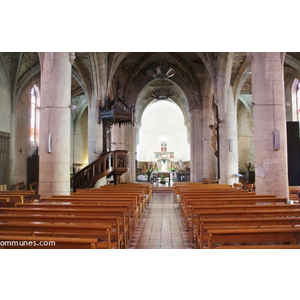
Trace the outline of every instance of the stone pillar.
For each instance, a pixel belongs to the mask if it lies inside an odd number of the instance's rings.
[[[41,53],[41,97],[40,120],[40,154],[39,177],[39,191],[42,197],[47,197],[53,194],[70,194],[70,116],[71,112],[69,107],[71,102],[71,64],[69,60],[69,53],[61,53]]]
[[[286,119],[285,108],[284,85],[283,58],[282,53],[276,52],[270,53],[252,53],[251,69],[252,75],[253,117],[254,139],[255,175],[255,185],[257,194],[275,194],[279,197],[289,197],[288,178],[287,153],[286,130]],[[276,136],[277,145],[274,145],[274,131]]]
[[[190,146],[191,152],[190,159],[191,163],[190,168],[191,169],[190,176],[190,181],[195,182],[202,182],[203,176],[203,172],[202,149],[202,137],[203,139],[202,130],[203,126],[202,121],[202,113],[200,109],[192,109],[194,110],[190,110],[190,134],[191,138],[190,139],[191,143]]]
[[[220,183],[225,183],[232,184],[238,181],[238,177],[233,174],[238,174],[238,144],[237,121],[237,113],[232,90],[232,86],[228,86],[226,90],[225,99],[220,100],[218,101],[219,119],[220,119],[219,126],[219,146],[220,168]]]
[[[127,182],[136,182],[136,158],[135,151],[136,153],[135,144],[135,129],[131,124],[125,126],[125,150],[128,150],[128,172],[124,174],[125,180]]]
[[[102,151],[104,151],[103,146],[103,128],[104,124],[103,120],[100,125],[99,122],[99,102],[95,100],[94,96],[93,95],[88,109],[88,163],[92,163],[94,161],[98,159]]]
[[[118,124],[116,124],[112,126],[111,131],[111,141],[112,139],[111,151],[120,150],[127,150],[128,152],[128,172],[124,173],[121,177],[121,182],[135,182],[135,168],[136,170],[135,163],[135,129],[131,124],[125,125],[121,125],[121,127],[120,128]]]
[[[119,150],[123,150],[127,148],[124,148],[125,142],[125,125],[122,125],[120,128],[118,123],[111,126],[111,145],[110,147],[111,151]]]

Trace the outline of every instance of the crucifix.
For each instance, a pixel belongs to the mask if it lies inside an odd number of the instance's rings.
[[[154,152],[155,156],[155,158],[163,160],[162,161],[162,168],[160,169],[166,169],[166,165],[165,165],[167,157],[168,158],[174,158],[174,152],[167,152],[167,143],[166,141],[162,141],[161,144],[161,151],[159,152]],[[167,170],[163,170],[165,171]]]

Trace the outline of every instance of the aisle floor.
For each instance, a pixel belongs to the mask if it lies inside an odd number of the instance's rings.
[[[137,227],[133,230],[128,249],[193,249],[188,233],[185,229],[184,222],[179,210],[179,204],[174,202],[172,193],[154,193],[151,201],[143,216],[139,221]]]

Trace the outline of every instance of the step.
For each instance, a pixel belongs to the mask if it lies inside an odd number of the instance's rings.
[[[173,188],[171,187],[153,187],[153,193],[171,193],[173,192]]]

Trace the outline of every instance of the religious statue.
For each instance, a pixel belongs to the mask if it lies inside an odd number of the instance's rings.
[[[214,150],[214,154],[217,158],[218,157],[217,142],[217,134],[218,120],[213,124],[215,125],[209,125],[209,127],[212,131],[211,143],[212,147]]]

